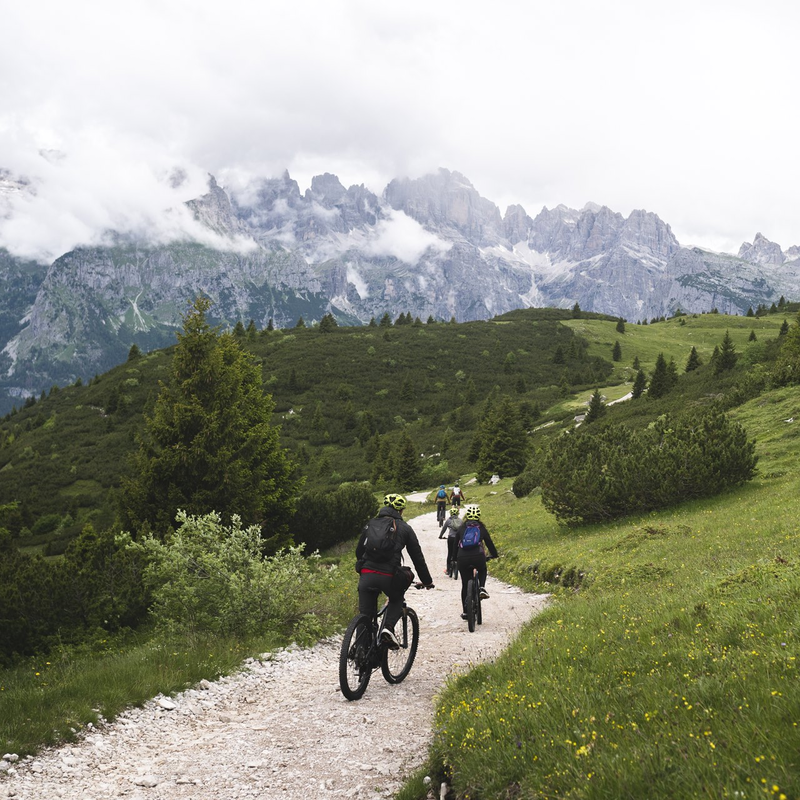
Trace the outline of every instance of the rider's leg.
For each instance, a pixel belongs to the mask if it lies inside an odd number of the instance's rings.
[[[391,576],[372,573],[362,572],[360,576],[358,587],[359,605],[359,612],[374,617],[376,617],[378,597],[381,592],[388,593],[391,586]]]

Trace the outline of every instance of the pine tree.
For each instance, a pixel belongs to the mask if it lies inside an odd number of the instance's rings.
[[[379,323],[379,327],[386,328],[390,327],[392,324],[391,318],[388,312],[385,312],[381,319]]]
[[[749,342],[757,341],[757,337],[755,331],[756,330],[751,330],[748,339]]]
[[[279,440],[279,430],[270,424],[274,405],[270,396],[263,394],[261,368],[241,349],[233,336],[210,326],[205,317],[211,303],[207,298],[197,298],[187,312],[173,357],[169,382],[163,385],[151,415],[145,417],[145,429],[133,461],[133,478],[124,480],[120,505],[122,523],[136,533],[147,527],[161,536],[171,529],[179,509],[198,515],[216,511],[224,516],[239,515],[244,525],[260,524],[271,548],[285,543],[299,485],[292,478],[293,466]]]
[[[369,324],[368,322],[368,327],[377,327],[377,324],[374,316],[372,317],[371,318]]]
[[[788,322],[785,318],[779,330],[779,338],[787,335],[789,331],[789,326]]]
[[[435,320],[433,316],[431,315],[430,314],[426,322],[427,325],[435,324]]]
[[[715,374],[719,374],[724,371],[732,369],[735,367],[738,356],[735,351],[735,347],[727,329],[719,350],[719,357],[715,364]]]
[[[615,363],[621,361],[622,355],[621,347],[619,341],[616,341],[612,350],[612,359]]]
[[[552,359],[552,364],[564,364],[566,360],[565,357],[564,351],[561,345],[558,345],[555,350]]]
[[[296,329],[306,328],[306,324],[303,317],[301,316],[300,316],[297,321],[297,322],[295,326]]]
[[[128,353],[127,361],[133,361],[141,357],[142,354],[140,348],[134,343],[131,347]]]
[[[638,399],[642,395],[646,388],[647,382],[644,372],[640,368],[637,372],[632,389],[632,399]]]
[[[577,319],[581,318],[581,309],[577,301],[572,308],[572,318]]]
[[[257,330],[253,319],[251,319],[246,329],[247,338],[251,341],[255,340],[257,334]]]
[[[405,491],[416,488],[420,478],[421,466],[418,452],[408,434],[404,431],[397,447],[394,460],[395,466],[394,477],[399,489]]]
[[[621,316],[616,323],[616,332],[623,334],[625,333],[625,321]]]
[[[275,331],[274,330],[273,318],[269,318],[268,324],[266,330],[269,332]]]
[[[692,346],[687,362],[685,366],[685,372],[689,372],[693,371],[699,367],[702,363],[700,359],[695,346]]]
[[[246,332],[243,324],[241,320],[238,320],[233,330],[233,334],[238,338],[243,338]]]
[[[640,363],[638,355],[636,355],[633,360],[632,367],[633,369],[639,371],[640,369]]]
[[[749,306],[745,316],[748,317],[754,317],[755,315],[752,306]]]
[[[491,474],[495,473],[503,477],[517,475],[523,470],[527,461],[528,449],[525,431],[521,423],[517,409],[508,397],[504,396],[487,415],[484,429],[481,449],[477,465],[477,471]]]
[[[653,373],[651,377],[648,393],[650,397],[657,399],[667,394],[671,386],[670,378],[668,371],[667,363],[664,357],[663,353],[659,353]]]
[[[332,313],[326,313],[320,322],[319,327],[319,333],[330,333],[338,327],[338,324]]]
[[[584,424],[589,424],[594,422],[605,414],[607,409],[600,392],[599,389],[595,389],[595,390],[591,397],[586,415],[584,419]]]

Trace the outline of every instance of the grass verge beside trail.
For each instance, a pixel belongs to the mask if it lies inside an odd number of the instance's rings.
[[[144,632],[115,639],[99,638],[92,644],[29,660],[13,669],[0,670],[0,753],[32,754],[43,747],[74,739],[76,733],[90,723],[96,724],[101,717],[109,721],[127,707],[139,706],[160,693],[168,695],[183,691],[204,678],[210,680],[236,671],[245,659],[278,649],[294,641],[308,644],[341,628],[357,608],[355,580],[343,580],[325,595],[307,598],[301,605],[315,616],[318,626],[311,630],[304,626],[273,631],[245,640],[210,638],[200,641],[185,639],[165,640]],[[340,554],[322,558],[323,564],[342,562],[348,570],[353,560],[350,545],[336,549]]]
[[[760,473],[756,481],[732,493],[612,524],[563,528],[543,510],[538,495],[519,500],[504,490],[481,500],[483,516],[504,558],[490,564],[490,573],[531,589],[555,591],[554,605],[534,619],[498,661],[453,680],[440,697],[428,772],[436,781],[447,776],[459,798],[559,797],[582,798],[800,797],[800,688],[797,665],[800,624],[800,533],[797,520],[800,479],[796,458],[800,424],[783,422],[800,416],[800,399],[795,389],[771,392],[742,407],[733,415],[757,437]]]

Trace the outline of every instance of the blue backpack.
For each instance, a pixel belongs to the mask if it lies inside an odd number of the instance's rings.
[[[479,523],[475,521],[469,521],[466,525],[460,544],[461,549],[470,549],[477,548],[481,542],[481,529]]]
[[[437,494],[437,499],[442,500],[446,499],[447,498],[447,494],[445,490],[441,489],[440,489]]]

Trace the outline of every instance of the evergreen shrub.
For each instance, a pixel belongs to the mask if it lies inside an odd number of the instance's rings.
[[[306,553],[324,549],[357,536],[363,526],[378,511],[378,504],[370,488],[363,484],[345,484],[333,491],[314,490],[301,494],[291,526],[291,531],[295,542],[304,544]]]
[[[755,444],[738,423],[730,421],[720,409],[712,408],[681,419],[661,416],[644,431],[634,431],[623,425],[610,426],[596,433],[584,428],[561,437],[552,443],[543,460],[542,500],[545,508],[565,523],[598,522],[670,506],[687,499],[713,495],[752,478],[756,467]]]

